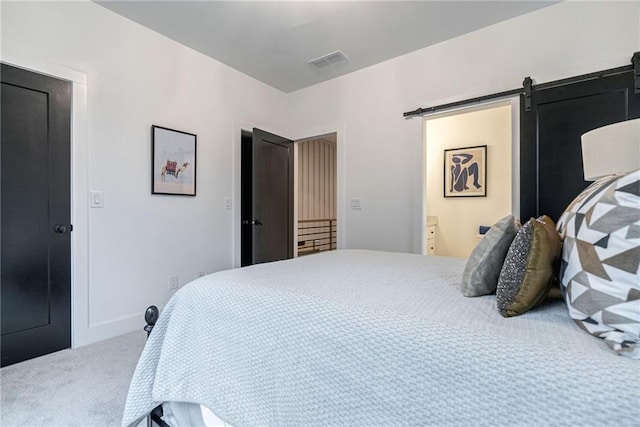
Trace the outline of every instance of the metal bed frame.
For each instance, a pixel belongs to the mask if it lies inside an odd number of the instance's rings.
[[[162,419],[163,413],[162,405],[160,404],[150,412],[146,419],[146,427],[153,427],[154,424],[160,427],[171,427]],[[144,316],[146,325],[143,329],[147,332],[147,339],[152,331],[158,319],[159,315],[159,309],[155,306],[152,305],[147,308]]]

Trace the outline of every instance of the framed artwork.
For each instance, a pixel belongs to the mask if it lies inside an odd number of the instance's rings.
[[[480,146],[468,147],[444,150],[444,197],[486,197],[487,193],[486,172],[487,158],[487,145]]]
[[[158,126],[152,124],[152,194],[196,196],[196,144],[197,136],[193,134]]]

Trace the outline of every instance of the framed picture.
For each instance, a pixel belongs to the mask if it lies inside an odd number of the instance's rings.
[[[487,158],[487,145],[482,146],[468,147],[444,150],[444,197],[486,197],[487,193],[486,172]]]
[[[152,125],[152,194],[179,195],[196,196],[196,145],[197,135],[159,126]]]

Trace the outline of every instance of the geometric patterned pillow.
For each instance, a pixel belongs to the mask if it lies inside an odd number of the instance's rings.
[[[564,239],[560,275],[561,288],[571,316],[579,326],[595,336],[600,337],[618,354],[640,360],[640,170],[624,175],[612,175],[596,181],[583,191],[567,208],[558,222],[558,230]]]

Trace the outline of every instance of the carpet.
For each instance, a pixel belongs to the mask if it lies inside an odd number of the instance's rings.
[[[73,350],[68,349],[16,364],[0,369],[1,404],[0,409],[0,426],[83,426],[120,426],[122,414],[130,380],[146,339],[146,332],[140,331],[107,340]]]

